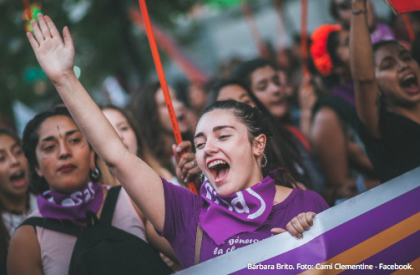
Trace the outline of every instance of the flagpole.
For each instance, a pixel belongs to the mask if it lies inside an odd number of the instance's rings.
[[[139,3],[145,26],[148,38],[159,79],[165,100],[171,122],[175,137],[176,143],[179,144],[182,142],[182,137],[179,128],[169,91],[168,86],[164,72],[162,64],[153,32],[150,19],[145,0],[139,0]],[[192,181],[189,185],[190,191],[197,194],[196,187]]]

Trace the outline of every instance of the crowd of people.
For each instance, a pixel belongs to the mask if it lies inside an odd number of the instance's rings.
[[[409,15],[418,39],[412,43],[401,27],[400,19],[394,18],[391,26],[377,20],[373,6],[369,0],[331,0],[330,12],[337,23],[319,26],[310,37],[309,75],[303,75],[301,57],[288,50],[280,54],[287,57],[281,61],[256,58],[239,62],[234,66],[224,66],[223,75],[209,83],[193,83],[188,90],[187,102],[182,102],[174,88],[168,87],[183,141],[177,146],[160,82],[151,83],[132,93],[129,105],[124,109],[111,105],[98,106],[91,98],[73,72],[75,52],[71,35],[66,26],[61,35],[50,18],[41,14],[31,23],[34,31],[27,36],[39,63],[62,99],[62,103],[35,116],[27,125],[21,139],[10,129],[0,129],[0,274],[116,274],[138,274],[169,274],[278,234],[290,234],[300,240],[313,224],[316,214],[420,166],[420,72],[419,63],[420,15],[415,12]],[[198,194],[189,191],[189,183],[195,184]]]

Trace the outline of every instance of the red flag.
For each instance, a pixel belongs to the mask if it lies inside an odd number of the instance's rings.
[[[420,0],[384,0],[390,7],[393,11],[396,14],[403,13],[420,10]]]

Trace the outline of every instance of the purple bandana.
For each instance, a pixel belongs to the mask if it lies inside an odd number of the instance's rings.
[[[89,182],[84,188],[71,194],[63,194],[49,190],[40,195],[38,195],[37,200],[39,211],[43,217],[50,218],[61,219],[78,220],[86,218],[85,210],[90,210],[95,213],[100,209],[103,199],[103,194],[102,187],[96,183]]]
[[[233,236],[245,232],[252,232],[259,228],[265,222],[269,215],[273,206],[274,197],[276,192],[274,179],[267,175],[262,181],[247,189],[228,196],[222,196],[218,195],[207,179],[202,186],[200,192],[201,196],[205,201],[204,206],[201,210],[199,216],[200,225],[203,229],[219,247],[224,241]]]
[[[370,35],[371,37],[372,45],[381,41],[391,40],[395,40],[395,36],[391,28],[385,24],[379,23],[376,26],[376,30]]]

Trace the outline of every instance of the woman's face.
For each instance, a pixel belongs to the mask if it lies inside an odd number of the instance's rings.
[[[0,193],[9,196],[20,196],[26,193],[29,186],[29,175],[27,161],[25,157],[22,149],[18,142],[8,135],[2,134],[0,137]]]
[[[333,0],[338,16],[338,20],[341,25],[346,29],[350,29],[350,25],[352,14],[351,10],[352,8],[352,1],[350,0]],[[371,1],[367,1],[367,12],[368,10],[367,16],[369,29],[371,30],[374,28],[375,24],[375,15],[374,8],[370,2]]]
[[[288,110],[286,94],[284,87],[280,85],[279,75],[272,67],[267,65],[254,71],[251,76],[251,89],[254,94],[268,110],[273,116],[277,118],[281,118],[285,116]]]
[[[134,131],[130,125],[126,117],[119,111],[114,109],[109,108],[103,110],[104,115],[105,115],[120,137],[123,143],[131,153],[137,155],[138,151],[138,143],[136,135]]]
[[[190,125],[187,116],[185,107],[183,103],[177,99],[176,94],[173,89],[169,86],[169,90],[172,101],[173,106],[178,123],[179,128],[181,133],[187,133],[190,129]],[[155,97],[156,103],[158,108],[158,112],[160,123],[164,129],[168,132],[173,132],[172,126],[162,89],[160,89],[156,92]]]
[[[199,85],[195,84],[191,84],[188,89],[188,101],[191,107],[196,110],[201,110],[203,107],[206,101],[207,95],[205,92]]]
[[[350,35],[349,31],[345,30],[341,30],[340,32],[339,30],[339,44],[337,49],[336,50],[336,54],[340,59],[341,61],[348,70],[350,69],[350,50],[349,45],[350,39]]]
[[[48,183],[51,190],[62,193],[72,193],[80,189],[90,181],[89,175],[91,169],[94,169],[94,151],[90,149],[87,141],[71,118],[61,115],[57,115],[47,119],[42,123],[38,129],[39,140],[35,150],[38,164],[35,169],[39,177],[44,177]]]
[[[408,51],[400,45],[390,44],[382,47],[376,51],[375,55],[376,77],[378,85],[387,103],[395,106],[411,106],[420,102],[420,71],[419,66]]]
[[[249,140],[246,126],[236,118],[232,112],[227,110],[214,110],[202,116],[198,123],[194,140],[196,151],[196,158],[198,165],[208,179],[219,195],[224,196],[232,194],[250,187],[262,179],[261,171],[256,162],[256,158],[260,156],[259,152],[263,152],[263,149],[251,145]]]
[[[246,90],[244,90],[241,86],[237,85],[230,85],[224,87],[220,90],[217,98],[216,101],[223,101],[231,99],[240,102],[247,104],[255,108],[255,104],[249,96]]]

